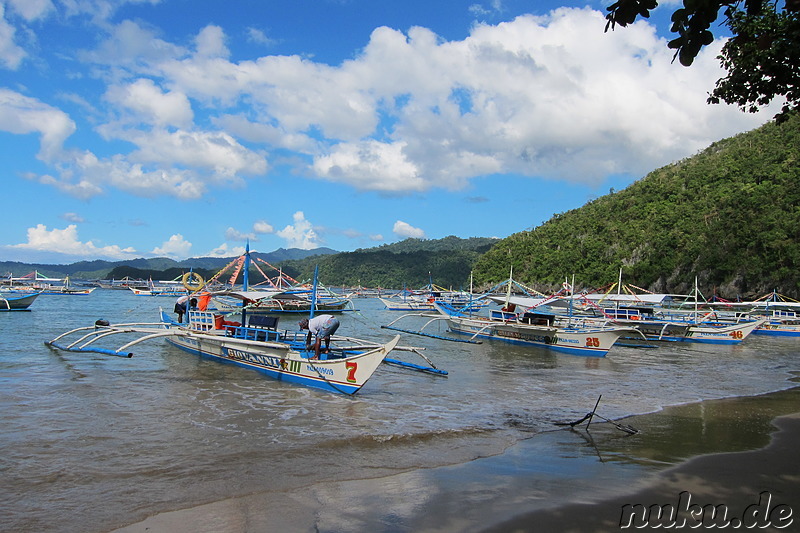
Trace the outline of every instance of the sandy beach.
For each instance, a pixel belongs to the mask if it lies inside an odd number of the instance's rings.
[[[800,457],[797,452],[800,441],[800,412],[774,419],[774,423],[778,431],[773,434],[771,443],[763,449],[748,452],[716,454],[695,458],[655,475],[649,486],[633,493],[590,504],[571,505],[552,510],[531,513],[486,529],[490,532],[558,531],[563,532],[604,532],[645,527],[643,520],[628,520],[631,514],[622,512],[624,506],[640,504],[646,506],[671,504],[678,510],[681,506],[681,493],[688,492],[692,497],[683,501],[700,507],[725,505],[727,512],[721,517],[719,507],[715,517],[707,510],[690,517],[685,513],[676,515],[674,528],[707,528],[716,523],[715,529],[743,529],[800,531],[800,519],[794,514],[800,507]],[[652,520],[647,527],[658,527],[659,521]],[[665,517],[661,527],[667,527],[671,519]],[[775,528],[759,529],[770,524]]]
[[[595,532],[660,527],[671,529],[698,528],[800,531],[800,523],[792,513],[800,507],[800,459],[797,452],[800,441],[800,413],[796,413],[798,390],[794,389],[756,397],[706,401],[624,419],[624,423],[642,431],[634,437],[620,432],[608,423],[594,423],[590,431],[580,428],[552,432],[518,444],[498,456],[482,458],[463,464],[401,473],[387,477],[316,484],[289,492],[253,494],[160,514],[121,529],[117,533],[160,532],[195,532],[250,533],[270,531],[383,531]],[[652,513],[653,505],[664,512],[660,518]]]

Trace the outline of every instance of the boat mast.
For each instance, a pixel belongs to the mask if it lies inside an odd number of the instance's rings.
[[[503,311],[508,310],[509,308],[511,292],[511,289],[513,281],[513,264],[510,269],[509,279],[507,285],[506,298],[504,307]]]
[[[318,263],[315,267],[312,288],[312,297],[310,309],[310,313],[309,320],[314,317],[317,299],[318,272]]]
[[[249,287],[249,279],[250,257],[249,238],[246,243],[243,271],[243,292],[247,291]],[[243,304],[242,309],[242,324],[243,326],[247,324],[246,320],[247,316],[247,306]]]

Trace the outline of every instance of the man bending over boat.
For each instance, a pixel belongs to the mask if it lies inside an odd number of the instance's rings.
[[[331,335],[335,333],[340,324],[338,319],[331,315],[319,315],[310,320],[304,319],[299,322],[300,329],[308,329],[306,341],[306,349],[311,349],[311,340],[312,334],[316,336],[314,347],[315,355],[312,359],[319,359],[321,351],[321,342],[325,340],[325,348],[323,353],[328,353],[331,339]]]

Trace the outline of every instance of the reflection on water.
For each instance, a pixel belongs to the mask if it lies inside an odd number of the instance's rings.
[[[88,325],[102,317],[114,322],[153,321],[160,306],[171,308],[170,299],[137,296],[121,291],[98,290],[86,297],[41,296],[30,313],[0,314],[0,406],[3,423],[0,457],[5,484],[0,490],[0,525],[4,530],[103,531],[163,511],[261,491],[286,491],[314,483],[367,478],[491,456],[535,435],[525,446],[543,446],[537,453],[563,455],[549,458],[551,491],[568,493],[566,480],[580,473],[602,476],[597,470],[605,461],[638,465],[673,463],[721,440],[732,450],[757,444],[770,420],[756,408],[736,408],[736,401],[683,406],[668,417],[645,418],[646,430],[630,439],[605,425],[594,426],[589,435],[568,431],[552,432],[555,423],[580,419],[602,394],[599,413],[609,418],[656,411],[664,406],[786,389],[797,360],[797,341],[756,337],[736,347],[675,344],[656,349],[614,348],[606,358],[577,357],[499,342],[468,344],[404,335],[403,344],[421,347],[437,366],[450,372],[446,379],[384,365],[354,398],[268,380],[257,372],[192,357],[160,340],[137,346],[133,359],[57,352],[42,344],[69,328]],[[375,300],[358,300],[359,312],[344,314],[340,334],[387,339],[393,334],[378,327],[398,317]],[[513,452],[507,458],[511,469],[546,468],[515,461]],[[295,317],[283,317],[282,327],[296,328]]]

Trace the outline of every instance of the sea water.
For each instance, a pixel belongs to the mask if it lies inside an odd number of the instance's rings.
[[[447,378],[383,365],[354,398],[274,381],[254,371],[191,356],[157,339],[133,347],[133,358],[58,351],[43,344],[63,332],[104,319],[114,323],[155,322],[160,306],[170,311],[174,302],[169,298],[134,295],[130,292],[98,289],[88,296],[41,295],[28,312],[0,313],[0,473],[0,531],[108,531],[158,513],[261,492],[284,494],[319,483],[378,478],[496,455],[524,440],[546,443],[561,422],[575,421],[591,410],[602,395],[597,413],[611,419],[705,399],[754,395],[793,387],[800,340],[757,336],[733,347],[674,342],[654,349],[614,347],[605,358],[582,357],[491,341],[473,344],[402,334],[402,345],[418,347],[437,367],[449,371]],[[342,314],[339,334],[384,341],[397,333],[383,328],[403,313],[385,310],[378,299],[355,299],[356,310]],[[297,330],[298,316],[284,315],[278,328]],[[424,331],[450,337],[443,322],[433,322]],[[414,329],[427,321],[409,317],[396,325]],[[393,353],[391,357],[425,363],[411,353]],[[569,452],[558,461],[570,461]]]

